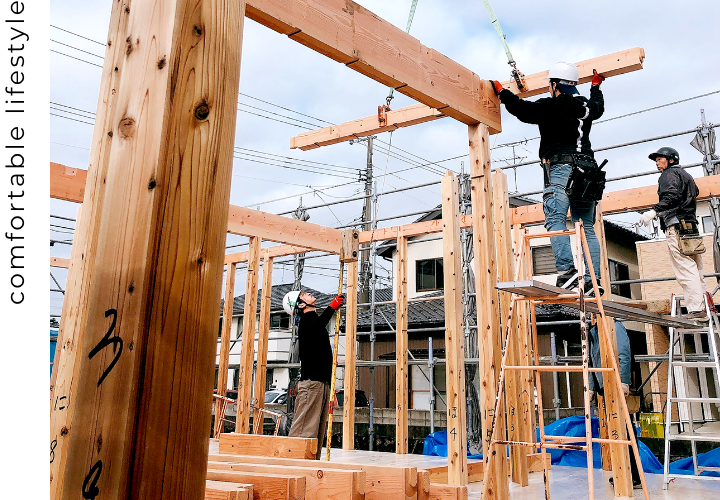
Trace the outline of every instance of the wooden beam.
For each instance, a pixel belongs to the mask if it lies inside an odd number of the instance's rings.
[[[594,69],[607,78],[642,69],[645,56],[644,49],[639,47],[632,48],[575,63],[578,68],[580,85],[592,81]],[[514,78],[503,83],[503,87],[509,89],[520,97],[525,98],[549,92],[548,76],[548,70],[525,76],[526,91],[519,92]]]
[[[277,245],[271,247],[263,248],[261,251],[261,258],[263,259],[279,257],[298,254],[313,251],[312,248],[303,247],[292,245]],[[248,251],[243,251],[225,255],[225,264],[232,263],[242,263],[248,261],[249,253]]]
[[[402,454],[408,453],[408,365],[408,301],[407,284],[408,244],[407,237],[401,235],[397,241],[397,257],[396,288],[397,293],[396,304],[396,454]]]
[[[76,202],[82,202],[85,195],[85,189],[87,178],[87,170],[70,167],[52,162],[50,164],[50,195],[52,198]]]
[[[428,500],[468,500],[468,489],[467,485],[454,485],[430,483]]]
[[[70,267],[70,259],[57,257],[52,257],[51,255],[50,260],[50,267],[64,268],[67,269]]]
[[[254,435],[233,433],[222,433],[219,439],[219,449],[221,454],[228,454],[286,458],[315,459],[318,445],[316,438],[304,438],[277,436]]]
[[[306,461],[305,467],[296,466],[256,464],[217,462],[208,462],[208,469],[214,470],[238,471],[243,473],[287,475],[304,477],[306,482],[305,500],[322,500],[326,499],[345,500],[364,500],[365,472],[359,469],[353,470],[325,468],[316,461]]]
[[[388,111],[386,115],[386,120],[384,124],[379,124],[378,115],[374,115],[359,119],[299,134],[290,139],[290,149],[298,148],[305,151],[350,140],[350,139],[369,136],[435,120],[447,116],[441,112],[424,104],[416,104],[411,106]]]
[[[471,198],[473,216],[473,229],[472,233],[474,262],[479,355],[480,363],[480,381],[481,395],[480,406],[484,429],[483,446],[486,468],[484,490],[488,492],[490,498],[504,499],[508,497],[507,467],[505,445],[489,446],[490,438],[490,422],[495,419],[495,435],[501,437],[505,435],[505,407],[501,402],[497,414],[493,414],[495,407],[502,353],[502,341],[499,323],[496,286],[497,280],[496,247],[494,234],[493,197],[493,188],[490,176],[491,170],[490,161],[489,139],[487,127],[481,126],[468,126],[470,156]],[[487,465],[490,458],[492,466]]]
[[[448,484],[454,486],[464,486],[468,483],[466,419],[464,334],[462,328],[463,307],[462,302],[463,285],[462,276],[459,210],[459,186],[457,178],[449,171],[443,178],[441,186],[442,200],[444,296],[445,314],[446,386],[448,449]]]
[[[657,185],[651,185],[642,187],[609,192],[605,192],[602,201],[604,215],[633,210],[641,210],[649,208],[658,202]],[[542,203],[518,207],[512,210],[512,224],[534,224],[544,222]],[[701,200],[720,196],[720,174],[695,178],[695,182],[700,191],[697,199]],[[361,244],[363,234],[361,233]]]
[[[259,322],[258,335],[258,344],[256,368],[255,372],[254,395],[253,401],[256,408],[264,408],[264,404],[267,369],[267,363],[270,321],[273,265],[273,258],[265,258],[263,262],[263,280]],[[255,427],[259,429],[259,434],[263,433],[263,423],[264,417],[261,411],[255,411],[254,416]]]
[[[234,300],[234,293],[236,274],[236,264],[232,263],[227,265],[225,284],[225,292],[223,308],[223,314],[221,326],[221,340],[218,364],[217,391],[218,396],[226,396],[227,391],[228,371],[232,325],[232,320]],[[215,420],[216,418],[214,438],[224,431],[224,422],[220,418],[219,405],[216,405]]]
[[[358,261],[348,263],[347,280],[347,295],[345,329],[345,356],[344,379],[343,426],[343,432],[342,445],[344,450],[354,450],[355,422],[356,362],[357,354],[357,344],[356,340],[357,326],[358,284]]]
[[[252,393],[252,384],[254,349],[257,312],[258,278],[260,265],[260,251],[261,239],[254,235],[250,240],[249,250],[250,256],[248,261],[243,320],[243,327],[241,343],[241,357],[238,392],[236,423],[235,421],[236,432],[246,434],[250,432],[249,422]]]
[[[410,97],[466,124],[484,123],[498,132],[501,128],[499,102],[488,82],[466,68],[438,52],[421,44],[418,40],[351,0],[327,0],[320,2],[305,0],[249,0],[247,6],[246,16],[318,52]]]
[[[206,480],[204,500],[253,500],[253,488],[251,484],[231,483],[218,481]]]
[[[233,482],[245,484],[251,484],[253,487],[253,496],[254,500],[297,500],[305,498],[306,488],[306,478],[302,476],[295,476],[287,474],[263,474],[238,471],[212,470],[207,470],[207,479],[226,482]]]
[[[51,498],[62,499],[101,495],[104,499],[147,498],[183,498],[197,500],[203,497],[210,418],[209,401],[212,391],[227,214],[229,200],[243,24],[244,1],[202,0],[198,2],[139,0],[131,4],[113,1],[82,213],[77,229],[71,268],[77,268],[71,286],[81,290],[68,293],[72,317],[59,370],[55,395],[69,397],[63,411],[51,409]]]

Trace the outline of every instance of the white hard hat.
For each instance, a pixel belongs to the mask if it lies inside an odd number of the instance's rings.
[[[284,310],[288,313],[286,314],[292,315],[300,294],[300,291],[290,291],[284,296],[282,304]]]
[[[558,62],[549,70],[548,79],[559,79],[561,84],[570,85],[576,85],[579,80],[579,74],[577,66],[574,63]]]

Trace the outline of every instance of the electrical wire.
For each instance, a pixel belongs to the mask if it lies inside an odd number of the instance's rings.
[[[104,56],[101,56],[91,52],[63,43],[56,40],[51,39],[48,41],[53,42],[66,47],[71,48],[78,51],[97,57],[104,60]]]
[[[84,121],[61,115],[56,114],[54,113],[50,113],[51,116],[55,116],[61,118],[78,122],[90,125],[94,125],[94,123]]]
[[[73,35],[75,36],[86,40],[100,45],[104,47],[106,45],[105,44],[96,40],[91,39],[68,30],[54,25],[50,24],[50,27]]]
[[[57,51],[53,49],[50,49],[50,52],[56,53],[82,62],[101,68],[103,66],[74,56],[73,56]]]

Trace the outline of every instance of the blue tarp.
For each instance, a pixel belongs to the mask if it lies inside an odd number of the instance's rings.
[[[585,428],[584,418],[580,416],[572,416],[553,422],[545,427],[546,435],[569,436],[579,436],[577,444],[584,444]],[[585,451],[551,449],[550,452],[553,465],[560,465],[587,468],[587,457]],[[427,436],[424,443],[423,455],[447,456],[447,431],[439,431]],[[644,471],[648,473],[663,474],[663,466],[645,444],[638,440],[639,452]],[[708,467],[720,467],[720,447],[705,453],[698,455],[698,465]],[[693,475],[692,457],[671,462],[670,467],[670,474]],[[601,458],[600,447],[599,443],[593,443],[593,462],[594,468],[601,469]],[[599,420],[593,416],[592,421],[593,437],[599,437]],[[718,472],[704,472],[703,475],[720,476]],[[468,458],[482,458],[482,455],[470,455],[468,447]]]

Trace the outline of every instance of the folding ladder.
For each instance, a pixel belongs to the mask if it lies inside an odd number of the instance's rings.
[[[579,283],[577,293],[535,281],[517,281],[520,265],[516,266],[516,282],[498,283],[497,289],[513,292],[510,308],[511,317],[517,301],[528,300],[530,304],[531,330],[534,364],[527,366],[512,366],[507,364],[508,344],[519,341],[513,337],[513,329],[506,325],[497,393],[490,428],[487,432],[491,450],[493,445],[527,446],[541,451],[542,457],[546,500],[550,499],[549,476],[547,468],[547,449],[568,449],[585,451],[587,455],[588,487],[588,499],[594,500],[593,443],[602,443],[632,446],[641,481],[645,500],[650,498],[638,450],[634,429],[623,394],[617,357],[614,351],[608,323],[594,270],[589,269],[595,297],[585,297],[583,283],[584,269],[583,254],[591,262],[589,250],[581,221],[577,221],[574,231],[555,231],[533,235],[524,234],[524,251],[518,251],[518,265],[523,253],[530,262],[529,239],[539,237],[547,237],[574,234],[576,239]],[[585,437],[545,435],[540,376],[542,371],[571,372],[581,372],[583,377],[583,393],[585,428]],[[535,304],[566,304],[579,310],[580,335],[582,348],[582,366],[541,366],[535,317]],[[539,442],[511,441],[497,432],[496,417],[505,394],[505,378],[508,370],[532,371],[535,376],[535,385],[537,394]],[[614,439],[592,438],[591,411],[589,389],[589,375],[594,372],[606,373],[605,387],[615,386],[620,404],[620,414],[614,417],[624,420],[629,439],[622,439],[616,435]],[[596,314],[600,342],[605,344],[611,363],[610,367],[589,367],[589,347],[586,317],[591,313]],[[505,458],[489,452],[484,464],[485,478],[483,489],[483,498],[487,496],[489,485],[488,476],[493,470],[494,460]]]
[[[711,471],[720,472],[720,467],[707,467],[699,466],[697,460],[697,441],[720,442],[720,365],[719,356],[720,336],[720,325],[711,296],[706,291],[704,298],[706,313],[710,319],[706,326],[700,325],[696,328],[669,328],[668,381],[665,426],[664,476],[663,488],[667,489],[671,479],[691,476],[669,474],[670,446],[672,441],[689,441],[691,446],[695,479],[720,480],[720,477],[701,476],[702,472]],[[671,316],[677,316],[680,312],[681,295],[672,295]],[[672,422],[673,403],[677,405],[678,421]],[[713,384],[708,386],[708,377]],[[677,425],[677,433],[673,430]],[[709,378],[708,370],[712,373]]]

